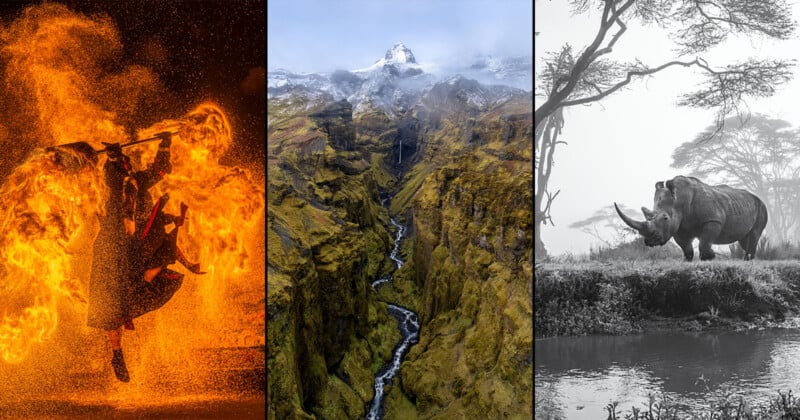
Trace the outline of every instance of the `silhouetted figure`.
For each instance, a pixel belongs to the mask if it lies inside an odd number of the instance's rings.
[[[182,285],[183,274],[165,268],[178,259],[193,272],[200,273],[198,264],[188,263],[176,243],[178,226],[183,224],[187,207],[182,204],[180,216],[172,216],[163,212],[166,196],[161,198],[155,209],[148,190],[171,171],[169,148],[171,144],[170,133],[162,133],[163,137],[154,161],[146,170],[133,172],[128,156],[123,154],[119,144],[107,144],[108,159],[104,166],[105,181],[109,189],[109,198],[106,204],[106,215],[100,218],[100,231],[95,241],[90,282],[88,326],[108,331],[113,353],[111,364],[119,381],[128,382],[129,377],[121,347],[122,327],[133,330],[133,319],[164,305]],[[173,222],[177,227],[167,235],[164,227]]]

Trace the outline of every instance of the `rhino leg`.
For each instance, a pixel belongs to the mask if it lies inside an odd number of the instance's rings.
[[[742,239],[739,242],[745,253],[744,258],[746,260],[754,259],[761,231],[751,231]]]
[[[744,251],[744,260],[747,261],[753,259],[755,252],[751,253],[750,248],[750,243],[749,238],[750,234],[738,242]]]
[[[712,245],[719,235],[722,227],[721,223],[717,222],[709,222],[704,224],[703,229],[699,237],[699,248],[701,261],[711,260],[715,258],[715,254],[712,249]]]
[[[693,259],[694,252],[692,244],[694,237],[683,237],[676,234],[672,237],[679,246],[683,252],[686,261],[692,261]]]
[[[759,210],[755,224],[748,234],[741,240],[739,242],[745,252],[745,260],[750,260],[754,258],[756,253],[759,239],[767,223],[767,210],[764,204],[758,199],[758,204]]]

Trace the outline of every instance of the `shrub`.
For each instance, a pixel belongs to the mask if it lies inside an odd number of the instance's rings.
[[[617,414],[618,402],[613,402],[608,404],[605,408],[608,414],[607,419],[612,420],[622,419],[629,420],[671,420],[675,419],[708,420],[723,420],[746,419],[752,420],[783,419],[800,419],[800,399],[793,396],[791,391],[784,393],[778,390],[777,395],[764,404],[749,404],[741,397],[735,398],[731,395],[725,395],[710,403],[708,409],[701,412],[691,412],[668,399],[663,394],[660,402],[656,402],[655,397],[651,395],[648,407],[641,409],[633,406],[629,413]]]

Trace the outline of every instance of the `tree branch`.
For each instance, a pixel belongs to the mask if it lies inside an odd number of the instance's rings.
[[[687,62],[683,61],[672,61],[652,69],[631,71],[627,72],[626,79],[616,84],[600,94],[592,96],[569,101],[562,102],[562,107],[566,107],[576,105],[597,101],[613,93],[631,82],[634,76],[646,76],[651,75],[672,66],[679,66],[688,67],[695,65],[702,66],[696,58],[695,60]]]

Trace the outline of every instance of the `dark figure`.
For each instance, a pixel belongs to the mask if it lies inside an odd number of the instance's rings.
[[[695,238],[699,238],[700,260],[711,260],[716,256],[712,249],[712,244],[728,244],[738,241],[744,250],[746,261],[754,258],[759,238],[768,221],[767,209],[765,205],[757,196],[743,189],[735,189],[724,185],[710,186],[693,177],[678,176],[669,181],[655,183],[654,210],[641,207],[646,221],[637,221],[625,215],[615,206],[619,215],[627,225],[636,230],[645,238],[645,244],[651,247],[665,245],[672,237],[681,248],[687,261],[692,261],[694,253],[692,243]]]
[[[89,291],[88,325],[108,332],[113,352],[112,366],[119,381],[128,382],[129,377],[121,347],[122,327],[133,329],[133,319],[164,305],[181,286],[183,275],[165,268],[170,259],[167,252],[178,249],[175,243],[177,228],[168,235],[149,234],[142,237],[145,226],[138,226],[142,212],[149,213],[147,205],[153,203],[147,190],[171,171],[169,148],[171,141],[169,133],[165,132],[154,162],[145,170],[133,172],[129,158],[123,154],[119,144],[107,145],[108,159],[104,166],[105,180],[109,189],[109,199],[106,205],[106,215],[100,218],[100,232],[95,240]],[[145,269],[153,267],[152,257],[157,254],[161,257],[159,269],[148,276]],[[154,219],[147,228],[153,232],[163,233],[163,224],[157,226]],[[159,251],[146,258],[141,253],[147,246]],[[162,220],[166,220],[170,215],[163,214]]]
[[[134,244],[131,258],[137,278],[143,278],[147,282],[160,277],[160,273],[169,265],[178,261],[195,274],[204,274],[200,269],[200,263],[190,263],[183,252],[177,245],[177,238],[178,228],[183,225],[188,207],[181,202],[181,214],[177,216],[164,213],[163,209],[170,197],[166,193],[154,203],[148,191],[154,185],[160,180],[164,172],[169,173],[171,167],[159,167],[163,172],[155,175],[144,171],[134,174],[134,179],[138,188],[135,205],[135,225]],[[171,140],[167,132],[160,145],[159,151],[164,151],[168,152]],[[166,227],[172,223],[176,226],[167,234]]]

